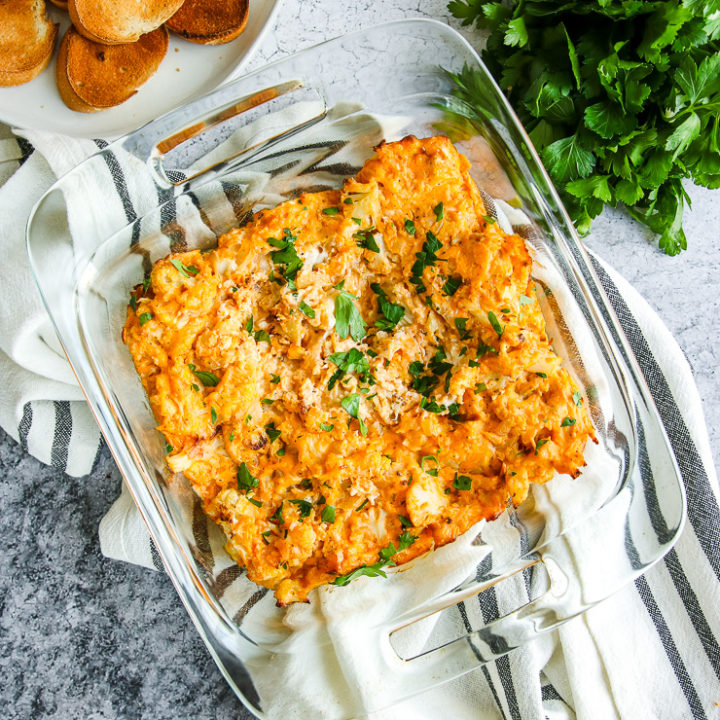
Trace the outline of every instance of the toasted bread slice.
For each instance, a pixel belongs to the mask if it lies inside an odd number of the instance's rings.
[[[167,51],[169,38],[167,30],[163,27],[142,36],[137,42],[123,45],[108,46],[93,42],[81,36],[74,28],[70,26],[61,43],[57,63],[57,82],[61,97],[68,107],[78,112],[93,112],[119,105],[136,93],[138,88],[155,73]]]
[[[47,14],[44,0],[0,0],[0,86],[10,86],[26,83],[41,73],[47,66],[52,55],[59,26],[52,23]]]
[[[69,0],[68,7],[71,20],[80,34],[93,41],[108,45],[134,43],[144,34],[149,33],[158,28],[182,6],[184,0]]]
[[[248,0],[185,0],[184,4],[166,23],[167,27],[191,42],[202,44],[215,45],[232,41],[242,33],[247,23],[248,17]]]

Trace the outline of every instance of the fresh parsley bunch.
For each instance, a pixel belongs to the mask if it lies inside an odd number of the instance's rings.
[[[685,177],[712,189],[720,186],[720,0],[452,0],[448,9],[466,25],[475,23],[491,32],[482,57],[517,111],[581,234],[588,233],[593,219],[607,206],[625,205],[632,216],[658,234],[661,250],[673,256],[688,246],[682,226],[684,204],[690,201],[681,184]],[[458,96],[472,106],[480,78],[475,71],[467,68],[455,77]]]

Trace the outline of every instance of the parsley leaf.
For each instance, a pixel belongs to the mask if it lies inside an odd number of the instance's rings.
[[[369,250],[376,253],[380,253],[380,249],[374,237],[375,228],[371,227],[366,230],[359,231],[353,234],[353,237],[356,238],[356,243],[358,247]]]
[[[447,279],[442,288],[443,294],[446,296],[453,296],[457,291],[462,284],[462,278],[458,276],[452,276]]]
[[[359,377],[361,381],[365,380],[370,370],[368,358],[361,351],[352,347],[349,351],[333,353],[327,359],[338,368],[331,377],[328,383],[328,389],[332,390],[335,384],[347,373],[356,373]]]
[[[472,486],[472,480],[469,476],[459,475],[456,471],[453,482],[453,487],[458,490],[470,490]]]
[[[310,318],[315,318],[316,314],[314,309],[309,306],[305,301],[301,301],[299,305],[300,311]]]
[[[266,433],[271,443],[272,443],[281,436],[281,431],[276,428],[273,421],[265,426]]]
[[[454,318],[454,324],[460,336],[460,340],[465,340],[469,338],[470,334],[466,327],[469,318]]]
[[[375,322],[375,326],[388,332],[394,330],[396,326],[405,314],[405,308],[398,304],[389,301],[385,292],[378,283],[372,283],[371,288],[378,297],[378,310],[383,317]]]
[[[497,317],[491,310],[488,314],[488,319],[491,325],[495,331],[498,335],[498,337],[502,337],[504,331],[504,327],[500,323]]]
[[[404,531],[398,539],[397,548],[392,541],[384,548],[379,551],[379,561],[371,566],[364,565],[347,575],[336,577],[332,584],[340,586],[346,585],[353,580],[361,576],[376,577],[386,577],[386,573],[381,569],[385,567],[395,565],[395,563],[392,559],[396,554],[408,548],[415,542],[417,538]]]
[[[321,513],[321,521],[331,524],[335,522],[336,516],[336,511],[334,506],[330,505],[326,505],[323,509]]]
[[[294,282],[298,272],[303,266],[303,261],[299,258],[294,244],[297,238],[288,227],[283,230],[284,235],[284,239],[280,240],[272,237],[267,239],[268,244],[278,249],[270,252],[271,260],[277,265],[284,266],[283,276],[289,286],[292,290],[296,289]]]
[[[416,231],[416,229],[413,221],[409,219],[404,220],[404,225],[406,232],[410,235],[415,235]]]
[[[422,293],[426,291],[426,287],[423,281],[422,276],[425,268],[434,266],[438,260],[437,253],[442,247],[442,243],[438,239],[432,232],[428,231],[421,251],[416,254],[416,260],[411,269],[411,275],[410,282],[415,286],[418,293]]]
[[[561,423],[561,427],[566,427],[570,426],[575,425],[577,421],[575,418],[565,417]]]
[[[170,263],[184,276],[189,278],[195,275],[199,272],[198,268],[192,265],[189,266],[184,264],[182,261],[176,258],[171,258]]]
[[[335,299],[335,327],[338,334],[341,339],[345,339],[350,335],[357,343],[366,335],[366,324],[354,302],[355,297],[346,291],[340,290]]]
[[[444,215],[444,207],[442,202],[440,202],[432,209],[436,217],[436,221],[439,222],[443,219]]]
[[[139,317],[139,322],[141,326],[150,321],[153,317],[152,313],[148,312],[144,312],[146,313],[142,313]]]
[[[259,480],[251,474],[245,462],[243,462],[237,469],[237,484],[238,490],[245,491],[246,493],[259,486]]]
[[[361,433],[365,437],[368,433],[368,428],[362,419],[359,415],[360,400],[361,396],[359,393],[354,393],[347,396],[341,400],[341,406],[351,417],[357,419],[358,421]]]
[[[465,24],[475,23],[490,32],[482,57],[519,115],[559,191],[578,230],[585,235],[603,207],[624,204],[632,216],[657,234],[660,249],[674,256],[688,246],[681,222],[687,198],[681,183],[687,178],[707,187],[720,187],[720,106],[719,3],[696,0],[611,1],[550,3],[545,0],[452,0],[448,9]],[[459,102],[447,109],[451,128],[481,125],[485,91],[481,75],[467,67],[452,77]]]
[[[204,386],[209,387],[214,387],[218,385],[221,379],[212,372],[202,371],[198,371],[195,365],[189,363],[188,366],[195,376],[201,381]]]
[[[305,518],[309,517],[313,509],[313,505],[310,501],[302,499],[293,499],[288,501],[297,507],[301,518]]]

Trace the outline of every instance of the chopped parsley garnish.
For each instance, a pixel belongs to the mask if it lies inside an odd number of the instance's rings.
[[[269,530],[262,533],[261,534],[261,538],[262,540],[265,545],[269,545],[270,543],[268,539],[267,540],[268,536],[272,533]]]
[[[269,439],[271,443],[272,443],[281,436],[281,431],[276,428],[274,422],[272,422],[264,426]]]
[[[405,229],[407,233],[414,236],[416,232],[416,229],[413,221],[407,218],[404,222]]]
[[[314,505],[310,501],[302,499],[295,499],[288,501],[292,504],[296,505],[301,518],[305,518],[309,517],[312,511]]]
[[[259,486],[259,480],[251,474],[245,462],[243,462],[237,469],[237,484],[238,490],[242,490],[246,493]]]
[[[575,391],[572,396],[573,401],[576,406],[580,406],[583,402],[581,394],[579,391]]]
[[[250,497],[246,497],[246,498],[250,503],[259,508],[263,506],[263,505],[262,501],[260,501],[254,498]]]
[[[189,266],[184,264],[182,261],[176,258],[171,258],[170,263],[184,276],[189,278],[195,275],[199,272],[198,268],[192,265]]]
[[[549,438],[545,438],[538,440],[536,443],[535,449],[535,453],[534,453],[537,457],[539,449],[549,441]]]
[[[188,363],[188,366],[197,378],[201,381],[204,386],[209,387],[213,387],[218,385],[220,381],[220,378],[214,374],[210,372],[202,371],[197,371],[195,364]]]
[[[447,355],[442,347],[438,347],[437,351],[429,363],[429,367],[434,375],[440,376],[452,369],[452,364],[448,362],[445,362]]]
[[[359,393],[354,393],[347,396],[341,400],[341,406],[351,417],[358,420],[361,434],[365,437],[368,433],[368,429],[365,423],[359,415],[360,399],[361,397]]]
[[[487,390],[487,386],[486,383],[477,383],[475,386],[474,390],[474,394],[478,394]]]
[[[350,197],[348,195],[343,201],[344,204],[354,204],[354,200]]]
[[[358,512],[362,510],[368,503],[369,502],[367,498],[363,500],[363,501],[355,510],[355,512]]]
[[[443,219],[444,215],[444,207],[442,201],[432,209],[436,217],[436,221],[439,222]]]
[[[280,376],[275,374],[271,374],[271,377],[270,382],[273,384],[278,384],[282,381],[281,380]]]
[[[458,276],[452,276],[448,277],[442,288],[443,294],[446,296],[453,296],[457,291],[462,284],[462,279]]]
[[[153,317],[152,313],[148,312],[144,312],[146,313],[142,313],[139,317],[139,321],[141,326],[150,321]]]
[[[297,289],[294,282],[298,272],[303,266],[303,262],[298,256],[294,243],[297,239],[297,236],[293,234],[289,228],[283,229],[284,239],[280,240],[272,237],[267,239],[268,244],[278,249],[270,252],[271,258],[276,265],[285,266],[283,276],[289,287],[293,290]]]
[[[335,522],[336,516],[336,511],[334,506],[330,505],[326,505],[323,509],[321,513],[321,521],[331,524]]]
[[[333,206],[335,207],[328,207],[323,209],[322,212],[323,214],[332,216],[337,215],[340,213],[339,207]]]
[[[442,247],[442,243],[438,239],[431,231],[426,232],[426,239],[423,244],[421,252],[416,253],[416,260],[412,267],[410,282],[415,286],[418,293],[423,293],[427,289],[422,279],[423,273],[426,267],[434,266],[438,260],[437,253]]]
[[[256,343],[263,342],[271,343],[271,338],[267,331],[263,330],[259,330],[254,332],[254,338]]]
[[[275,513],[271,516],[270,520],[278,523],[279,524],[284,524],[283,507],[284,501],[281,501],[279,506]]]
[[[371,288],[378,297],[378,311],[383,317],[379,319],[375,322],[375,326],[388,332],[394,330],[398,323],[405,314],[405,308],[398,304],[389,301],[385,292],[378,283],[372,283]]]
[[[328,360],[338,368],[331,377],[328,383],[328,389],[331,390],[337,382],[343,378],[346,373],[353,373],[357,374],[361,381],[365,381],[369,372],[369,362],[363,353],[354,347],[349,350],[350,351],[334,353],[328,357]]]
[[[236,286],[232,286],[230,289],[233,293],[238,292],[239,288]]]
[[[361,219],[356,217],[352,217],[351,219],[355,224],[359,226],[362,224],[362,220]]]
[[[482,215],[483,218],[487,224],[492,225],[496,224],[496,220],[494,217],[486,215]]]
[[[470,334],[466,327],[469,318],[455,318],[454,321],[455,326],[459,334],[461,340],[465,340],[469,338]]]
[[[199,392],[200,388],[196,383],[192,383],[191,386],[192,390],[196,392]]]
[[[250,421],[252,420],[252,416],[249,414],[245,416],[245,421],[244,421],[246,426],[249,425]]]
[[[398,518],[403,528],[408,528],[413,526],[413,525],[412,521],[408,518],[402,515],[398,515]]]
[[[354,302],[356,298],[351,294],[341,289],[335,299],[335,327],[338,335],[341,339],[345,339],[350,335],[357,343],[366,335],[366,324]]]
[[[321,430],[328,432],[332,431],[334,429],[334,425],[332,424],[323,424],[325,423],[321,424]]]
[[[566,427],[571,426],[576,424],[577,420],[573,418],[567,417],[565,417],[561,423],[561,427]]]
[[[336,577],[332,584],[340,586],[344,586],[353,580],[361,576],[376,577],[386,577],[386,573],[381,568],[396,565],[392,559],[396,554],[408,548],[415,542],[416,538],[406,531],[399,537],[397,548],[392,541],[386,547],[381,549],[379,553],[379,561],[371,566],[364,565],[347,575]]]
[[[250,316],[249,320],[246,322],[245,327],[244,325],[246,331],[250,334],[254,333],[253,332],[254,320],[253,316]]]
[[[308,304],[301,300],[299,307],[300,311],[310,318],[315,318],[316,314],[314,309],[309,306]]]
[[[232,431],[229,436],[229,442],[233,442],[235,435],[234,431]]]
[[[147,292],[151,286],[152,282],[151,276],[150,275],[146,275],[143,280],[142,287],[143,285],[143,293],[147,293]]]
[[[453,487],[458,490],[470,490],[472,485],[472,479],[468,476],[463,475],[459,475],[456,472],[453,482]]]
[[[423,397],[420,403],[420,407],[428,412],[435,414],[441,414],[447,410],[446,406],[438,404],[435,399],[431,398]]]
[[[427,455],[421,458],[420,464],[421,468],[425,473],[434,477],[438,476],[439,461],[437,456]],[[431,461],[435,463],[435,467],[431,469],[427,469],[425,466],[426,461]]]
[[[264,398],[261,400],[262,404],[271,405],[274,403],[274,400],[270,398]]]
[[[137,311],[137,299],[135,295],[131,293],[129,303],[133,311]]]
[[[488,319],[491,325],[495,331],[498,335],[498,337],[502,337],[504,331],[504,327],[500,323],[497,317],[491,310],[488,314]]]
[[[358,247],[369,250],[376,253],[380,253],[380,249],[375,239],[374,234],[375,228],[371,227],[366,230],[360,230],[352,235],[356,239],[356,243]]]
[[[547,374],[543,372],[535,372],[536,376],[541,377],[539,378],[547,379]]]
[[[211,407],[211,422],[216,425],[217,419],[217,413],[214,407]]]
[[[166,440],[165,445],[165,449],[166,453],[171,453],[173,450],[173,448]]]

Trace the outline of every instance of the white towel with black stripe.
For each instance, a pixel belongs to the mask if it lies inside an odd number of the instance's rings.
[[[387,711],[373,714],[373,720],[405,717],[420,720],[498,718],[509,720],[577,718],[589,720],[655,718],[720,718],[720,498],[698,395],[685,357],[657,316],[632,288],[600,260],[593,261],[652,392],[680,466],[687,489],[689,522],[674,550],[636,582],[556,631],[471,673]],[[22,298],[23,313],[17,313],[17,303],[0,302],[0,378],[5,389],[0,400],[0,424],[34,456],[74,476],[90,472],[101,439],[42,308],[25,256],[24,224],[32,204],[53,180],[103,144],[29,132],[26,140],[0,139],[0,205],[0,245],[4,253],[8,283],[2,287],[2,297]],[[97,180],[97,193],[111,224],[132,221],[157,203],[136,164],[117,156]],[[123,493],[101,525],[101,542],[104,554],[151,567],[157,566],[156,552],[128,493]],[[525,578],[518,576],[459,605],[452,620],[460,632],[495,619],[528,598]],[[297,668],[288,667],[285,682],[293,695],[279,699],[276,710],[284,717],[324,717],[321,699],[333,689],[314,686],[306,667],[296,679]],[[237,567],[223,565],[216,578],[239,596],[238,621],[272,599],[262,591],[249,591]],[[373,658],[353,658],[355,669]],[[250,718],[250,714],[239,708],[237,717]]]

